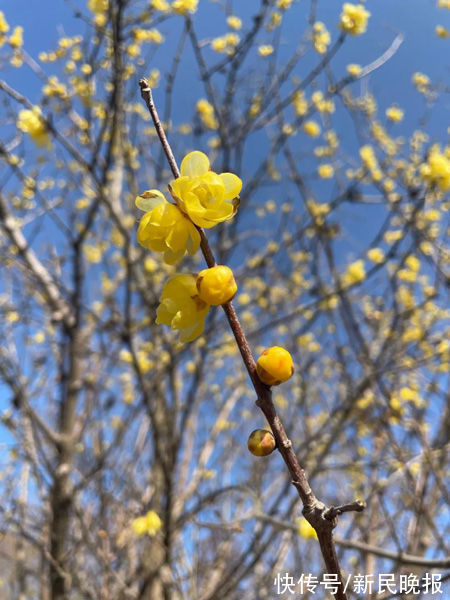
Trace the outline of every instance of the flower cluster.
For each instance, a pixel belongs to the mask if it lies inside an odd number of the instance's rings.
[[[427,162],[421,168],[421,177],[430,184],[436,186],[442,191],[446,191],[450,190],[450,149],[443,154],[438,146],[433,146],[429,153]]]
[[[41,110],[38,106],[34,106],[31,110],[22,110],[19,112],[17,124],[18,128],[29,135],[39,148],[40,147],[50,145],[50,140],[46,126],[41,114]]]
[[[157,252],[162,252],[166,263],[171,265],[177,263],[187,252],[192,255],[196,253],[201,243],[200,227],[210,228],[232,217],[237,211],[242,183],[239,177],[231,173],[218,174],[210,170],[209,158],[201,152],[195,151],[187,155],[181,163],[180,176],[169,183],[169,191],[175,203],[168,202],[159,190],[148,190],[136,198],[136,206],[145,212],[139,223],[137,234],[138,242],[143,246]],[[193,274],[175,274],[164,286],[157,311],[157,323],[168,325],[173,329],[181,331],[180,338],[182,342],[192,341],[203,332],[205,319],[211,306],[225,304],[235,295],[237,288],[231,269],[222,265],[217,265],[211,268],[203,270],[198,276]]]
[[[359,35],[365,32],[367,27],[367,22],[370,14],[361,3],[357,5],[349,3],[344,3],[339,24],[340,29],[351,35]]]
[[[312,41],[315,49],[319,54],[323,54],[326,52],[327,48],[331,41],[330,34],[323,22],[318,21],[313,24]]]

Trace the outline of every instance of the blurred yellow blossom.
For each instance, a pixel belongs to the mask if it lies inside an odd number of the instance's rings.
[[[232,29],[237,30],[241,29],[242,25],[242,21],[239,17],[232,15],[227,18],[227,22],[228,26]]]
[[[399,122],[403,119],[404,115],[404,111],[400,108],[394,105],[394,106],[389,107],[386,111],[386,117],[393,122]]]
[[[45,123],[41,115],[42,115],[40,107],[35,106],[30,110],[25,109],[19,112],[17,124],[17,127],[29,135],[39,148],[43,146],[50,147],[50,140]]]
[[[383,250],[379,248],[371,248],[367,253],[367,255],[368,259],[377,264],[381,263],[384,261],[385,257]]]
[[[339,25],[340,29],[351,35],[359,35],[365,32],[367,27],[367,22],[370,14],[361,3],[357,5],[349,3],[344,3]]]
[[[142,536],[146,534],[153,538],[161,528],[163,524],[160,518],[156,512],[151,510],[145,516],[139,517],[133,520],[132,525],[132,529],[138,536]]]
[[[198,0],[174,0],[171,5],[172,10],[177,14],[184,15],[188,13],[193,14],[196,12],[198,4]]]
[[[364,261],[360,259],[348,265],[346,273],[343,275],[342,280],[345,286],[349,286],[364,281],[366,274],[365,272]]]
[[[334,176],[334,169],[332,165],[328,164],[320,164],[317,169],[319,177],[323,179],[328,179]]]
[[[214,130],[218,128],[218,122],[215,116],[214,112],[214,108],[210,102],[205,99],[200,99],[196,105],[196,109],[199,115],[201,121],[203,125],[209,129]]]
[[[330,34],[323,22],[318,21],[313,24],[312,41],[315,49],[319,54],[323,54],[326,52],[327,48],[331,41]]]
[[[261,57],[265,57],[271,55],[274,51],[274,49],[272,45],[260,45],[258,48],[258,52]]]
[[[362,68],[359,64],[352,63],[347,66],[347,71],[351,76],[356,77],[360,75]]]
[[[312,120],[308,120],[303,124],[302,128],[305,133],[311,137],[315,138],[319,135],[321,130],[320,125],[316,122]]]
[[[450,157],[446,154],[441,152],[439,146],[433,146],[430,151],[428,157],[427,162],[421,166],[420,173],[422,178],[429,183],[438,187],[443,191],[446,191],[450,189]]]

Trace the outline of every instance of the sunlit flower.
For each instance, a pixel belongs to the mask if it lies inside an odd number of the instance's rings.
[[[156,512],[151,510],[145,516],[139,517],[133,520],[132,524],[132,528],[138,536],[142,536],[146,534],[152,537],[156,535],[161,528],[163,524],[160,518]]]
[[[219,125],[217,120],[215,116],[214,109],[213,105],[205,99],[200,99],[196,105],[196,109],[198,113],[203,125],[209,129],[213,130],[217,129]]]
[[[352,64],[347,65],[347,71],[351,76],[356,77],[361,73],[362,67],[358,64],[354,63],[350,63]]]
[[[240,38],[238,34],[234,33],[228,33],[224,35],[214,38],[211,42],[211,48],[215,51],[219,53],[225,53],[230,55],[234,53],[235,47],[239,44]]]
[[[294,371],[293,361],[289,352],[281,347],[275,346],[265,350],[258,358],[256,368],[258,376],[263,383],[271,386],[280,384],[288,380],[293,375]]]
[[[232,29],[237,30],[241,29],[242,25],[242,21],[239,17],[232,15],[227,18],[227,22],[228,26]]]
[[[346,272],[342,278],[343,284],[347,286],[353,285],[361,282],[365,279],[366,275],[365,271],[364,262],[362,259],[360,259],[350,264],[349,264]]]
[[[375,247],[377,248],[371,248],[367,253],[367,255],[368,259],[377,264],[381,263],[385,260],[385,256],[383,250],[379,248]]]
[[[386,117],[393,122],[399,122],[403,119],[404,115],[404,111],[400,108],[396,106],[390,106],[386,111]]]
[[[258,52],[261,57],[265,57],[271,55],[274,51],[274,49],[272,45],[260,45],[258,48]]]
[[[367,27],[367,22],[370,14],[361,3],[357,5],[349,3],[344,3],[339,25],[340,29],[351,35],[359,35],[365,32]]]
[[[320,125],[316,122],[311,120],[307,120],[303,125],[302,128],[305,133],[311,137],[315,138],[319,135],[321,130]]]
[[[41,115],[41,108],[35,105],[31,110],[22,110],[19,112],[17,124],[18,128],[28,134],[39,147],[50,145],[50,140],[45,123]]]
[[[448,39],[450,36],[450,30],[449,30],[445,27],[441,25],[437,25],[435,29],[435,32],[437,36],[443,39]]]
[[[192,255],[198,250],[200,243],[200,235],[194,224],[187,218],[175,204],[167,202],[162,193],[157,190],[149,190],[136,198],[136,206],[140,209],[146,211],[140,221],[137,233],[138,242],[143,246],[157,252],[164,252],[164,261],[168,264],[174,264],[183,257],[186,252]]]
[[[199,274],[196,283],[199,295],[202,300],[211,305],[217,306],[225,303],[232,299],[236,293],[237,287],[232,270],[228,266],[222,265],[216,265],[214,267],[202,270]]]
[[[331,41],[330,34],[323,22],[318,21],[313,24],[312,41],[315,49],[319,54],[323,54],[326,52],[327,48]]]
[[[17,49],[22,47],[23,43],[23,27],[19,26],[18,26],[16,27],[15,27],[13,32],[9,38],[9,42],[12,47]]]
[[[239,177],[231,173],[218,174],[210,170],[210,163],[208,157],[201,152],[195,151],[188,154],[181,163],[181,176],[171,182],[169,189],[182,211],[186,213],[193,222],[200,227],[209,228],[233,217],[237,210],[239,202],[238,196],[242,187],[242,182]]]
[[[431,184],[439,187],[442,191],[446,191],[450,189],[450,157],[441,152],[438,146],[433,146],[430,151],[426,164],[422,165],[420,172],[423,179]]]
[[[171,7],[174,12],[178,14],[185,15],[188,13],[192,14],[196,12],[198,4],[198,0],[174,0]]]
[[[334,176],[334,169],[332,165],[328,164],[322,164],[318,166],[318,174],[320,178],[324,179],[328,179]]]
[[[198,293],[196,285],[196,276],[192,274],[177,274],[170,278],[164,286],[157,311],[156,323],[168,325],[175,330],[181,330],[180,340],[183,342],[191,341],[198,337],[204,331],[204,321],[211,306],[200,299]]]

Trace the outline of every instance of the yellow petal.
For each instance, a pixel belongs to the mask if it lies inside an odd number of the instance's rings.
[[[164,195],[158,190],[148,190],[136,197],[135,202],[136,207],[141,210],[146,212],[151,210],[166,201]]]
[[[224,185],[225,189],[225,200],[231,200],[238,196],[242,188],[242,182],[240,178],[235,175],[231,173],[223,173],[219,175]]]
[[[181,176],[187,176],[189,177],[200,176],[208,172],[210,165],[208,157],[203,153],[199,151],[193,151],[186,156],[183,160],[181,164]]]
[[[189,238],[187,242],[187,250],[191,255],[195,254],[198,249],[200,245],[201,239],[200,235],[197,229],[194,225],[190,223],[189,226]]]
[[[204,329],[204,320],[201,320],[197,323],[196,323],[190,327],[182,330],[180,336],[180,342],[188,342],[192,341],[202,334]]]

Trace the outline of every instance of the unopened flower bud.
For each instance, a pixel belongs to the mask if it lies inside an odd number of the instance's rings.
[[[197,287],[200,299],[209,304],[215,306],[224,304],[233,298],[237,290],[237,286],[232,271],[228,266],[218,265],[211,268],[202,270],[197,277]]]
[[[258,359],[256,368],[258,376],[262,382],[269,386],[278,385],[288,380],[294,374],[294,368],[292,358],[289,352],[282,347],[274,346],[264,351]]]
[[[267,456],[275,450],[276,446],[276,442],[274,437],[271,431],[262,429],[258,429],[253,431],[250,435],[248,439],[248,448],[251,453],[256,456]]]

